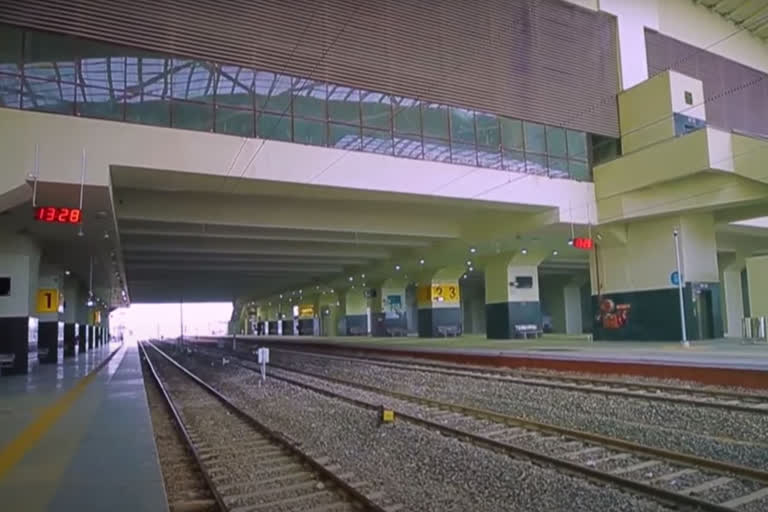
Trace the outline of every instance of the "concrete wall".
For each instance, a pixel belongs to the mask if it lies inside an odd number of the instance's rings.
[[[38,287],[38,282],[40,255],[40,250],[30,239],[20,236],[0,233],[0,277],[11,277],[10,295],[0,297],[0,317],[13,317],[36,316],[36,294]]]

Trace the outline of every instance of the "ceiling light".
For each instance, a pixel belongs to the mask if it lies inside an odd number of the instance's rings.
[[[394,267],[396,271],[398,271],[402,268],[401,267],[398,263],[397,265],[394,266],[396,267]]]
[[[104,236],[103,238],[105,239],[109,239],[109,234],[110,233],[106,232],[105,231]]]
[[[365,274],[361,274],[361,278],[364,279],[365,279],[366,275],[365,277]]]
[[[552,253],[553,256],[557,256],[559,254],[557,250],[553,250]]]
[[[321,288],[318,286],[316,286],[316,290],[319,290]]]
[[[422,265],[426,262],[425,261],[423,258],[419,260],[419,264]]]
[[[467,260],[466,263],[467,266],[471,266],[472,264],[471,260]]]
[[[281,299],[283,299],[283,294],[280,294],[279,297]]]
[[[467,273],[463,274],[462,278],[465,279],[467,278],[467,274],[465,274]]]
[[[351,283],[352,282],[354,278],[352,277],[354,276],[349,276],[348,279]]]
[[[366,285],[365,281],[364,283],[363,281],[362,286],[365,287]]]
[[[527,255],[528,251],[526,248],[522,248],[524,249],[521,249],[521,254],[525,255],[526,253]]]
[[[470,247],[470,253],[474,254],[475,252],[476,254],[476,248],[474,247]]]
[[[69,270],[65,270],[64,274],[67,276],[70,276],[71,275],[71,271]]]
[[[568,244],[569,246],[573,246],[574,242],[573,238],[569,238],[568,240]]]
[[[474,269],[471,265],[468,269],[471,273]]]

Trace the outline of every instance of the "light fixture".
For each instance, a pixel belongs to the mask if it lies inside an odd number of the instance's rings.
[[[362,275],[361,273],[361,278],[364,279],[366,278],[364,277],[366,277],[364,273]]]
[[[352,282],[354,278],[352,277],[354,276],[349,276],[348,279],[351,283]]]
[[[88,307],[92,307],[94,306],[94,302],[92,296],[89,295],[89,296],[86,302],[86,306]]]
[[[109,239],[109,234],[110,233],[106,232],[105,231],[104,236],[103,238],[105,239]]]
[[[526,253],[527,255],[528,251],[526,248],[522,248],[524,249],[521,249],[521,254],[525,255]]]
[[[471,260],[467,260],[466,263],[467,266],[471,266],[472,264]]]
[[[560,253],[556,250],[553,250],[552,253],[553,256],[556,256]]]
[[[364,283],[363,281],[362,286],[365,287],[366,285],[365,281]]]
[[[394,267],[396,271],[398,271],[402,268],[401,267],[398,263],[397,265],[394,266],[396,267]]]
[[[426,262],[425,261],[423,258],[419,260],[419,264],[422,265]]]
[[[316,286],[316,290],[319,290],[321,288],[318,286]]]
[[[67,271],[66,269],[64,273],[66,277],[71,275],[71,271],[67,269]]]
[[[476,248],[474,247],[470,247],[470,253],[474,254],[475,252],[476,254]]]
[[[468,269],[471,273],[474,269],[471,265]]]
[[[568,244],[569,246],[573,246],[574,242],[574,239],[573,238],[569,238],[568,240]]]
[[[280,294],[279,297],[281,299],[283,299],[283,294]]]
[[[463,274],[462,279],[466,279],[467,278],[467,274],[465,274],[467,273]]]

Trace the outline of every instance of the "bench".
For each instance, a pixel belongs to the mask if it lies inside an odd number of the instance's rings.
[[[455,325],[449,326],[438,326],[437,329],[440,334],[444,337],[452,336],[455,337],[460,335],[461,331],[460,327]]]
[[[391,327],[386,329],[386,332],[388,336],[393,337],[407,337],[408,333],[407,329],[406,328],[398,327]]]
[[[13,368],[15,361],[15,354],[0,354],[0,368]]]
[[[349,334],[353,336],[360,336],[367,335],[366,329],[364,329],[360,327],[350,327],[349,330]]]
[[[532,334],[535,338],[539,338],[543,333],[543,329],[535,324],[514,324],[515,333],[515,337],[521,337],[527,339]]]

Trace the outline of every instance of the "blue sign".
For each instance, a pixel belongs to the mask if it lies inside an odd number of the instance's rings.
[[[673,271],[670,275],[670,280],[671,284],[678,286],[680,282],[679,274],[678,271]]]

